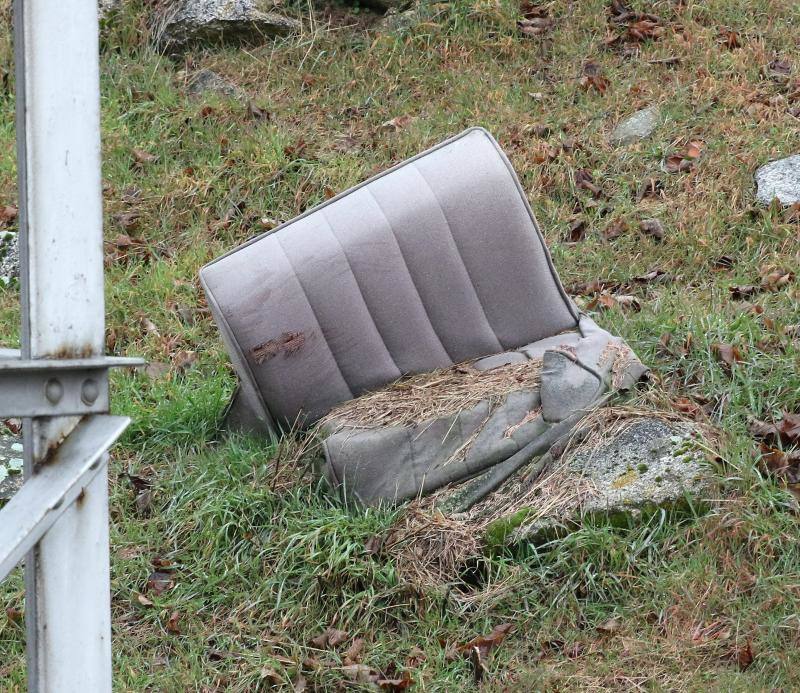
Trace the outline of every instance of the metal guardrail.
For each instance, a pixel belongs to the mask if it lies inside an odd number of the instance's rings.
[[[140,360],[104,357],[105,342],[100,131],[98,0],[14,0],[14,12],[22,315],[21,354],[0,351],[0,416],[23,416],[25,484],[0,512],[0,580],[25,557],[28,689],[37,692],[108,691],[112,690],[108,524],[107,451],[129,423],[128,418],[108,416],[108,368],[140,364]]]

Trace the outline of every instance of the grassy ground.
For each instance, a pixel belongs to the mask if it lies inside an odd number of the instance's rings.
[[[735,301],[729,287],[761,283],[763,276],[799,265],[798,225],[781,210],[754,207],[753,171],[760,162],[797,152],[800,121],[789,113],[798,103],[800,9],[790,0],[727,0],[646,3],[664,22],[661,36],[604,46],[609,27],[605,1],[541,3],[553,22],[540,37],[523,37],[515,25],[521,8],[508,2],[459,1],[427,9],[428,19],[403,34],[382,34],[363,28],[371,22],[337,8],[328,27],[322,13],[305,13],[306,31],[299,37],[245,50],[194,51],[177,63],[147,49],[144,13],[135,3],[103,39],[102,64],[109,351],[168,364],[159,372],[116,375],[113,408],[135,420],[111,461],[112,577],[115,682],[117,690],[253,690],[281,686],[323,690],[367,687],[371,668],[392,679],[408,675],[419,690],[446,691],[476,688],[473,664],[451,648],[506,622],[515,629],[486,660],[485,690],[673,689],[678,690],[792,690],[800,687],[800,555],[796,501],[757,471],[757,448],[747,433],[748,416],[771,420],[800,409],[797,338],[783,328],[798,323],[799,287],[793,282]],[[684,408],[700,407],[728,433],[722,499],[710,514],[690,520],[662,517],[626,530],[592,526],[517,558],[494,556],[479,583],[421,592],[404,582],[402,564],[369,549],[394,521],[392,512],[344,511],[292,468],[276,472],[273,444],[218,436],[217,425],[234,381],[196,281],[199,266],[241,241],[388,166],[474,123],[491,129],[508,151],[543,227],[565,285],[604,280],[623,282],[657,268],[669,274],[668,281],[633,284],[640,312],[614,305],[595,317],[628,340]],[[0,618],[0,688],[24,689],[23,589],[16,573],[0,591],[8,618]],[[666,120],[651,139],[625,148],[608,145],[607,134],[618,118],[655,102]],[[16,202],[12,94],[0,96],[0,205]],[[255,109],[229,96],[187,97],[184,70],[211,67],[245,89]],[[17,341],[18,294],[0,288],[0,335],[5,346]],[[666,174],[660,163],[695,139],[704,143],[690,172]],[[729,369],[714,344],[737,345],[743,359]],[[663,241],[639,231],[639,221],[656,218],[664,227]],[[574,221],[585,221],[585,238],[571,245],[563,241]],[[791,63],[790,77],[770,76],[767,64],[777,59]],[[330,627],[342,632],[340,645],[311,640]],[[600,196],[581,186],[582,170],[589,171]],[[12,69],[4,28],[1,68]],[[654,195],[637,195],[651,178],[659,181]],[[399,129],[380,127],[399,117]]]

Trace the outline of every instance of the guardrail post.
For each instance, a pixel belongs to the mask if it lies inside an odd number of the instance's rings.
[[[100,137],[98,0],[14,0],[22,305],[22,359],[85,358],[104,354],[104,308]],[[111,667],[107,476],[104,466],[26,557],[26,608],[29,691],[110,691]],[[26,477],[31,478],[78,422],[77,416],[27,418],[24,422]],[[58,401],[64,388],[56,375],[46,384],[46,398]],[[89,385],[85,396],[94,396]]]

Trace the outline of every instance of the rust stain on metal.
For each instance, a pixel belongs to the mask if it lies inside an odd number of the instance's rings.
[[[292,356],[305,346],[306,341],[306,337],[304,333],[300,331],[293,331],[291,332],[285,332],[278,337],[267,341],[252,348],[250,353],[256,362],[259,365],[271,359],[280,354],[287,356]]]

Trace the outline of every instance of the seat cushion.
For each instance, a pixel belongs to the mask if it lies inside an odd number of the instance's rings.
[[[527,200],[508,161],[493,138],[483,129],[473,128],[341,194],[271,232],[255,238],[203,268],[200,278],[249,402],[266,422],[311,424],[341,402],[380,387],[400,377],[522,347],[577,326],[577,313],[561,286]]]

